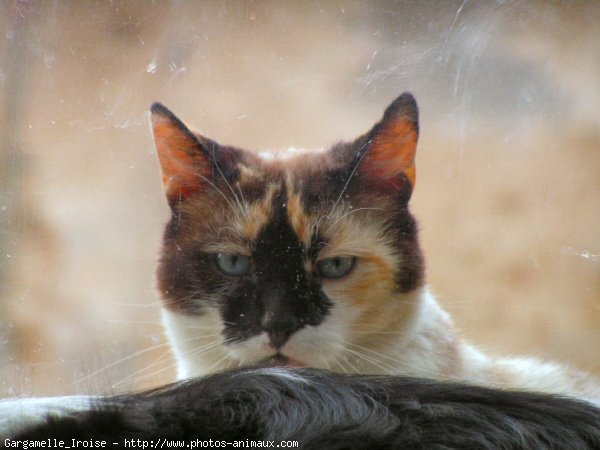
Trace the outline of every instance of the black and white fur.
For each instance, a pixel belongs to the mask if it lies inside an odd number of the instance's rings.
[[[90,406],[82,406],[82,398],[75,398],[77,405],[70,408],[64,398],[58,400],[58,405],[50,407],[46,398],[47,414],[41,414],[38,404],[36,423],[28,422],[27,426],[1,430],[5,437],[16,439],[104,439],[112,441],[128,438],[153,439],[274,440],[297,440],[301,448],[336,449],[600,449],[600,409],[587,402],[544,394],[500,390],[461,384],[402,377],[341,375],[314,369],[253,368],[233,371],[177,383],[149,392],[120,396],[88,399]],[[0,412],[7,406],[6,400],[0,403]]]

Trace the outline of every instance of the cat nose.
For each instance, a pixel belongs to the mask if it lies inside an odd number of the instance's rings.
[[[280,349],[289,339],[292,334],[299,329],[299,325],[298,320],[293,317],[278,317],[275,315],[271,315],[267,314],[261,323],[263,329],[268,335],[271,346],[276,349]]]

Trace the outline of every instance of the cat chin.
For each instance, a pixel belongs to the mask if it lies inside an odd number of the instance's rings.
[[[240,365],[245,366],[282,367],[294,367],[299,368],[308,366],[309,365],[289,355],[287,351],[281,352],[277,352],[269,345],[267,336],[263,333],[237,345],[231,345],[227,348],[230,357],[239,361]]]
[[[262,361],[259,365],[266,367],[283,367],[302,368],[307,367],[307,365],[298,360],[291,358],[281,354],[277,354],[273,356]]]

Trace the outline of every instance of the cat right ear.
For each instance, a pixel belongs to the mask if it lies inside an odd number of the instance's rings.
[[[169,204],[173,205],[178,201],[185,199],[191,194],[201,189],[205,181],[212,175],[212,164],[199,139],[168,109],[160,103],[154,103],[151,107],[151,122],[155,143],[162,172],[163,185]]]

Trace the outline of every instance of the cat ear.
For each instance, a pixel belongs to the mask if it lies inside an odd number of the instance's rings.
[[[360,174],[372,180],[376,184],[385,186],[397,190],[402,190],[407,180],[410,185],[409,194],[414,187],[416,174],[415,163],[416,146],[419,132],[418,125],[418,108],[414,97],[409,93],[404,93],[393,102],[387,108],[381,121],[376,124],[367,136],[367,141],[361,145],[367,152],[361,151],[355,156],[359,158],[358,169]]]
[[[155,143],[162,172],[163,187],[170,204],[178,200],[186,198],[192,193],[199,190],[211,175],[212,171],[212,164],[207,153],[198,137],[185,126],[173,113],[160,103],[154,103],[151,108],[151,122]]]

